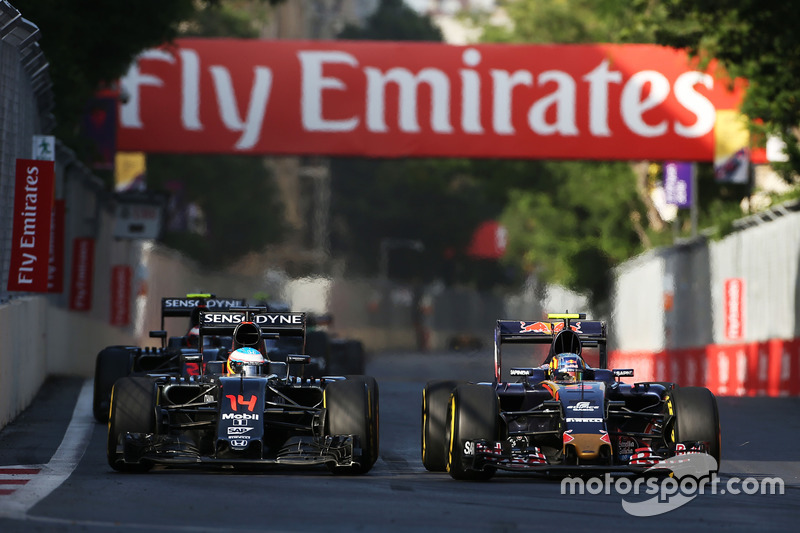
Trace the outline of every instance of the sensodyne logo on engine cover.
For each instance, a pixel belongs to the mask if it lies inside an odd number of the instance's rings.
[[[261,314],[252,316],[252,321],[258,325],[289,325],[299,326],[303,325],[303,318],[302,314],[294,314],[278,313],[276,314]],[[202,313],[202,322],[205,325],[222,324],[238,324],[246,320],[246,315],[243,313],[223,313]]]

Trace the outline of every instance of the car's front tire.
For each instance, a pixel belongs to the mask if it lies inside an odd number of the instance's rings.
[[[496,470],[492,467],[486,467],[482,470],[474,470],[464,466],[465,448],[466,443],[481,440],[491,442],[497,440],[499,433],[499,400],[493,387],[484,385],[470,384],[457,386],[452,392],[448,409],[446,429],[448,440],[447,470],[453,479],[464,480],[489,480],[494,474]]]
[[[721,458],[721,433],[718,408],[716,398],[710,390],[704,387],[681,387],[671,391],[667,400],[667,407],[668,413],[674,415],[673,424],[669,433],[672,444],[699,441],[708,443],[709,447],[708,453],[715,459],[719,469]]]
[[[156,433],[156,413],[155,386],[153,380],[147,377],[125,377],[118,380],[113,387],[111,395],[111,404],[108,424],[107,447],[107,457],[109,465],[117,471],[130,472],[142,472],[150,469],[152,464],[145,461],[138,463],[125,463],[122,456],[118,451],[118,447],[126,433]]]
[[[436,472],[446,472],[446,457],[448,450],[448,442],[446,438],[446,419],[448,406],[453,389],[466,382],[452,380],[434,380],[426,383],[422,395],[421,430],[421,454],[423,466],[429,471]]]
[[[327,413],[326,433],[330,435],[353,435],[358,441],[360,452],[352,458],[355,464],[349,466],[331,466],[331,471],[336,474],[346,474],[355,475],[367,473],[377,460],[379,451],[379,409],[378,388],[374,378],[363,376],[352,376],[347,379],[333,382],[327,385],[324,392],[324,403]]]

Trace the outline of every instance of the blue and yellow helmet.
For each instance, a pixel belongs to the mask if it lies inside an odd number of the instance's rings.
[[[549,378],[553,381],[572,382],[581,381],[583,378],[583,374],[586,368],[583,360],[579,355],[572,353],[562,353],[553,357],[550,363],[549,372]]]

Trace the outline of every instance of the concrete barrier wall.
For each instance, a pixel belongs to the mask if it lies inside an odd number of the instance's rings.
[[[46,331],[39,326],[46,322],[46,301],[38,296],[19,299],[0,307],[0,384],[0,427],[4,426],[28,405],[45,379],[47,372],[46,342],[47,338]]]

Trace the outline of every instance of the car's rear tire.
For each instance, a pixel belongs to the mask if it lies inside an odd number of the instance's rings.
[[[326,433],[330,435],[353,435],[358,441],[359,452],[355,452],[353,458],[354,464],[350,466],[330,466],[331,471],[336,474],[354,475],[363,474],[369,471],[377,460],[379,451],[379,403],[377,382],[373,378],[364,376],[352,376],[347,379],[330,383],[325,388],[324,395],[327,414]]]
[[[308,365],[304,368],[304,375],[308,375],[317,376],[326,374],[331,375],[330,367],[331,363],[331,345],[329,336],[326,331],[316,330],[306,332],[305,347],[305,354],[312,356],[312,364]]]
[[[344,359],[347,373],[356,374],[363,374],[365,370],[365,353],[363,343],[357,340],[348,340],[345,342]]]
[[[150,469],[153,465],[146,461],[138,463],[124,463],[121,453],[117,452],[117,447],[125,433],[156,433],[156,406],[154,384],[153,380],[147,377],[125,377],[117,380],[112,389],[110,411],[108,423],[107,450],[108,463],[115,470],[126,472],[142,472]]]
[[[709,447],[708,453],[717,461],[717,470],[721,463],[721,433],[718,408],[716,398],[710,390],[704,387],[681,387],[671,391],[667,400],[667,412],[674,415],[673,424],[670,430],[670,440],[674,443],[701,441],[708,443]]]
[[[130,375],[133,364],[133,352],[137,348],[126,346],[111,346],[99,351],[96,360],[94,380],[93,409],[94,418],[101,423],[108,422],[111,392],[113,386],[117,379]]]
[[[436,472],[446,472],[446,457],[448,449],[448,442],[446,436],[446,419],[448,406],[453,389],[464,382],[453,380],[433,380],[426,383],[422,396],[421,429],[421,453],[423,466],[429,471]]]
[[[499,402],[496,392],[493,387],[485,385],[466,384],[457,386],[452,392],[448,409],[446,428],[448,441],[447,470],[453,479],[464,480],[488,480],[494,475],[495,469],[491,467],[486,467],[482,470],[473,470],[465,467],[463,463],[465,442],[478,440],[495,441],[499,433]]]

